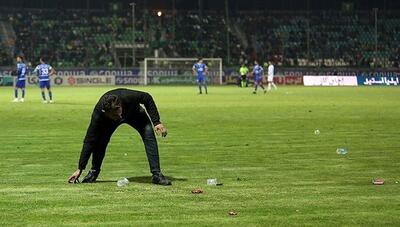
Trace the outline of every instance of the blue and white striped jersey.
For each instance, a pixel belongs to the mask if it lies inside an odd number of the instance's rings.
[[[193,65],[193,69],[197,72],[198,76],[204,76],[204,72],[205,72],[207,68],[206,64],[202,63],[197,63]]]
[[[260,77],[263,76],[263,68],[259,65],[258,64],[254,66],[253,71],[253,72],[256,77]]]
[[[53,68],[49,65],[44,63],[39,65],[34,69],[34,71],[32,72],[37,73],[37,74],[39,78],[39,81],[49,81],[49,75],[52,69]]]
[[[27,67],[25,63],[21,62],[17,63],[17,76],[18,80],[26,80]]]

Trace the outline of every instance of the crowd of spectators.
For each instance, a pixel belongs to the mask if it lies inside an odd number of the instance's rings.
[[[166,40],[166,44],[163,50],[165,51],[167,56],[182,57],[195,57],[199,56],[210,57],[219,57],[227,59],[227,22],[221,15],[216,12],[209,12],[204,15],[200,15],[196,12],[192,12],[183,12],[174,18],[172,15],[168,16],[169,20],[165,20]],[[240,55],[240,48],[234,48],[239,42],[235,36],[231,35],[230,40],[232,47],[231,49],[230,47],[232,62],[237,62],[238,58],[234,58]]]
[[[363,11],[359,12],[325,11],[310,12],[300,11],[261,11],[239,12],[231,15],[229,23],[227,22],[223,12],[212,12],[202,15],[195,11],[177,13],[175,16],[167,14],[164,26],[164,30],[167,38],[162,47],[167,56],[182,57],[204,56],[213,57],[222,57],[226,63],[236,64],[246,62],[250,62],[257,58],[262,61],[273,60],[277,65],[292,66],[307,66],[328,67],[332,66],[353,67],[399,67],[400,20],[398,12],[385,11],[381,12],[377,23],[378,27],[377,34],[377,46],[375,42],[375,14],[371,11]],[[230,62],[226,62],[228,53],[228,47],[230,51]],[[227,35],[229,31],[229,46]],[[175,25],[178,29],[172,29]]]
[[[4,45],[0,45],[0,66],[4,65],[8,65],[12,64],[12,58],[10,57],[10,53],[8,52],[6,47]]]
[[[264,12],[252,13],[242,13],[236,19],[236,23],[241,25],[252,44],[254,55],[263,59],[272,59],[283,65],[290,66],[340,66],[363,67],[398,67],[399,57],[400,22],[398,13],[385,12],[378,20],[378,42],[375,51],[375,18],[373,12],[365,12],[347,13],[339,11],[324,11],[320,12]]]
[[[382,11],[378,21],[377,46],[375,42],[375,18],[373,12],[366,11],[349,13],[338,11],[320,11],[316,12],[292,11],[262,11],[238,12],[231,14],[228,22],[223,12],[173,11],[165,12],[161,18],[151,14],[138,14],[136,22],[136,42],[149,44],[144,46],[150,49],[145,53],[151,53],[157,48],[163,57],[222,57],[226,64],[239,64],[257,59],[262,61],[273,60],[277,65],[292,66],[309,66],[328,67],[332,66],[355,67],[398,67],[400,50],[400,16],[398,12]],[[112,67],[116,65],[111,44],[117,42],[131,43],[132,37],[130,10],[110,13],[103,11],[26,10],[22,12],[8,12],[5,17],[12,25],[16,34],[15,54],[21,54],[31,61],[37,61],[42,54],[46,54],[52,63],[58,67]],[[0,65],[9,64],[9,59],[0,51]]]
[[[84,11],[72,11],[68,12],[61,10],[49,10],[45,11],[39,10],[33,10],[31,11],[17,12],[8,14],[8,20],[12,24],[17,37],[15,52],[16,55],[23,55],[28,60],[37,63],[41,55],[46,55],[50,62],[58,67],[83,67],[110,66],[114,65],[110,44],[117,36],[123,33],[124,20],[122,20],[118,17],[106,17],[101,13],[93,12],[89,15]]]

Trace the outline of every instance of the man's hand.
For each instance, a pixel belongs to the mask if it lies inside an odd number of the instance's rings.
[[[82,172],[79,168],[78,170],[77,170],[69,177],[68,182],[69,183],[79,183],[79,178]]]
[[[161,135],[162,137],[166,137],[167,135],[167,130],[164,126],[164,125],[160,123],[161,124],[156,125],[155,128],[156,134],[160,136]]]

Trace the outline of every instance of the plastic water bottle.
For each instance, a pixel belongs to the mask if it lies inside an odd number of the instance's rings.
[[[117,181],[117,186],[119,187],[123,187],[128,185],[129,184],[129,180],[127,178],[123,178]]]
[[[337,154],[342,155],[346,155],[348,152],[349,151],[345,148],[337,148],[336,151]]]
[[[207,179],[207,185],[214,186],[218,185],[217,184],[217,179]]]

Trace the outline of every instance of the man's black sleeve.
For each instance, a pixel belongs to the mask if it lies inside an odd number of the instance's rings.
[[[95,148],[96,135],[96,131],[99,131],[99,120],[100,118],[98,112],[97,114],[95,109],[92,115],[91,120],[91,121],[87,130],[86,136],[85,136],[83,145],[80,156],[78,167],[81,171],[85,169],[89,159]]]
[[[78,168],[78,169],[83,170],[85,169],[91,154],[93,153],[94,145],[93,143],[87,143],[85,142],[82,149],[79,161]]]
[[[160,117],[155,103],[151,95],[145,92],[142,92],[141,96],[140,94],[139,102],[145,106],[146,110],[147,111],[154,126],[155,126],[161,123],[160,121]]]

